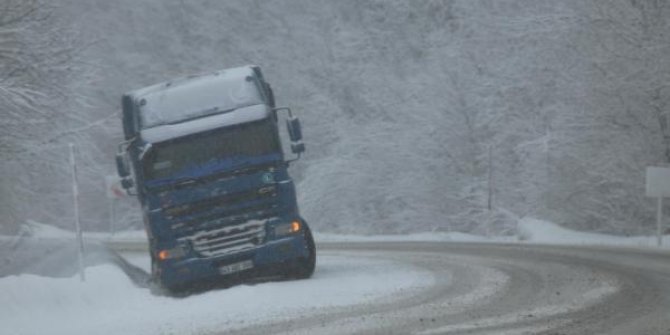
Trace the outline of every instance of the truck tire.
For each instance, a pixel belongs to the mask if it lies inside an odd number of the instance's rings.
[[[178,296],[184,292],[184,288],[180,287],[173,287],[165,285],[158,274],[157,268],[158,266],[155,259],[152,256],[151,263],[151,272],[149,282],[148,284],[151,294],[158,296]]]
[[[289,273],[287,275],[288,278],[295,279],[305,279],[310,278],[313,274],[315,269],[316,261],[316,249],[312,233],[308,226],[305,224],[304,236],[307,252],[308,250],[308,256],[297,259],[294,263],[289,269]]]

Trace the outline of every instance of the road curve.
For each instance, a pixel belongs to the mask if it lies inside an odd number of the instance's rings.
[[[626,334],[670,334],[670,253],[663,252],[593,247],[565,247],[507,244],[434,243],[416,242],[381,242],[377,243],[332,243],[319,245],[319,252],[324,254],[347,255],[351,257],[376,257],[410,264],[430,271],[434,279],[432,285],[413,291],[361,305],[344,308],[327,308],[298,318],[253,326],[233,331],[227,330],[226,334],[414,334],[420,335],[443,334]],[[379,273],[379,281],[384,280],[384,273]]]

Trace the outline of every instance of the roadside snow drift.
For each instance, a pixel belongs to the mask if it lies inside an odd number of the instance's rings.
[[[121,270],[111,265],[100,265],[86,269],[87,281],[82,284],[78,277],[66,278],[50,278],[31,275],[12,276],[0,279],[0,305],[4,307],[0,317],[0,334],[48,334],[52,335],[63,334],[198,334],[247,326],[252,323],[278,321],[294,318],[299,315],[318,313],[326,308],[357,304],[372,300],[392,297],[400,291],[430,285],[432,278],[428,273],[407,265],[388,261],[345,257],[339,254],[320,257],[316,273],[312,279],[297,281],[275,282],[252,285],[243,285],[182,298],[175,298],[152,295],[148,290],[135,287]]]

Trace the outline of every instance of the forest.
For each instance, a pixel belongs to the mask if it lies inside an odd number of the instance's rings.
[[[110,212],[115,211],[115,229],[139,229],[143,225],[136,199],[129,197],[110,203],[106,196],[105,176],[115,175],[114,155],[121,140],[120,97],[125,92],[177,77],[247,64],[258,64],[273,87],[279,105],[290,106],[303,121],[307,154],[292,167],[302,213],[318,232],[366,234],[455,231],[483,234],[514,234],[518,220],[526,216],[546,220],[574,229],[627,235],[653,232],[656,203],[644,194],[645,167],[670,163],[670,3],[662,0],[564,1],[542,0],[471,1],[351,0],[213,1],[145,0],[1,0],[0,11],[0,232],[13,233],[30,220],[72,230],[74,219],[68,144],[76,145],[82,224],[89,232],[110,230]]]

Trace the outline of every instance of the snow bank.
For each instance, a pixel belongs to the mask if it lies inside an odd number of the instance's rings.
[[[471,234],[456,232],[449,233],[437,232],[426,232],[404,235],[350,235],[323,233],[316,233],[315,238],[317,242],[505,242],[515,240],[511,237],[503,237],[489,238],[482,236]]]
[[[428,232],[403,235],[347,235],[319,233],[315,234],[316,242],[400,242],[404,241],[425,242],[465,242],[488,243],[530,243],[556,245],[583,245],[606,246],[645,247],[656,247],[656,236],[633,236],[629,237],[574,231],[560,226],[554,223],[534,218],[526,217],[518,221],[516,236],[485,236],[456,232],[447,233],[439,232]],[[663,240],[663,248],[670,248],[670,236],[666,236]]]
[[[301,315],[322,311],[326,308],[351,305],[395,295],[401,291],[428,285],[434,280],[429,274],[410,266],[387,261],[331,255],[320,257],[316,273],[312,279],[299,281],[275,282],[252,285],[244,285],[182,298],[154,296],[148,290],[135,287],[120,270],[110,265],[97,266],[87,269],[87,281],[82,284],[77,277],[62,279],[57,279],[26,275],[8,277],[0,279],[0,306],[4,306],[0,318],[0,334],[68,334],[197,334],[214,330],[221,332],[229,329],[243,327],[254,322],[291,319]],[[384,273],[384,280],[380,280],[379,273]]]
[[[50,225],[29,220],[25,224],[21,226],[21,236],[37,239],[73,239],[76,237],[74,231],[66,230]],[[104,232],[84,232],[84,239],[87,240],[97,241],[116,240],[123,240],[140,241],[146,239],[146,233],[142,230],[133,230],[129,231],[121,231],[111,234]],[[16,238],[14,237],[4,236],[0,235],[0,238]]]
[[[519,221],[518,228],[518,239],[521,241],[544,244],[583,245],[596,245],[619,246],[649,247],[656,246],[656,236],[636,236],[628,237],[575,231],[564,228],[554,223],[533,218],[524,218]],[[665,237],[663,241],[663,247],[670,247],[670,237]]]
[[[74,236],[74,232],[62,229],[55,226],[50,225],[30,220],[25,223],[27,224],[22,225],[22,231],[25,231],[28,236],[36,237],[53,238],[71,238]]]

